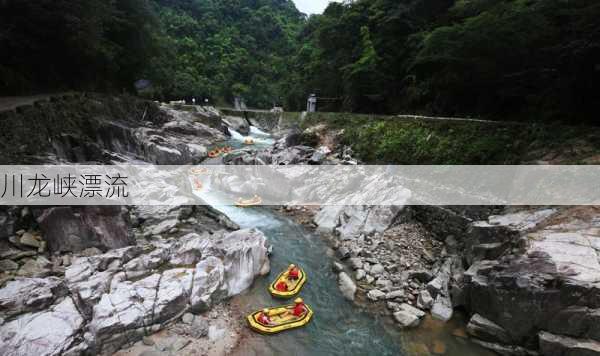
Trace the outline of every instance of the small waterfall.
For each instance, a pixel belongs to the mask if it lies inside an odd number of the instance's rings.
[[[242,142],[245,140],[245,136],[244,136],[238,132],[230,128],[229,127],[229,131],[233,140],[239,141]]]
[[[250,126],[250,133],[251,135],[262,136],[269,136],[269,134],[254,126]]]

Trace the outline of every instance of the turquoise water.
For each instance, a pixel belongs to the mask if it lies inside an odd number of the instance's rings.
[[[260,309],[264,306],[279,305],[285,303],[271,297],[267,290],[270,280],[291,263],[301,266],[308,275],[308,281],[299,294],[314,311],[314,317],[308,326],[272,336],[262,336],[273,355],[403,355],[399,335],[384,331],[385,326],[383,321],[366,312],[360,310],[351,303],[344,299],[337,285],[337,277],[332,270],[332,259],[327,253],[328,247],[322,238],[306,230],[300,225],[285,217],[279,216],[267,208],[240,209],[235,207],[219,206],[215,208],[222,211],[243,228],[257,228],[264,232],[273,246],[273,254],[271,258],[271,273],[267,277],[258,279],[247,293],[240,297],[245,313]]]
[[[463,322],[459,317],[446,324],[426,319],[418,329],[403,332],[395,326],[390,317],[367,311],[344,299],[338,287],[337,276],[332,272],[333,253],[323,238],[290,219],[269,208],[254,208],[246,209],[222,205],[226,201],[214,193],[208,192],[201,195],[203,199],[225,214],[243,228],[256,228],[264,232],[273,248],[271,259],[271,274],[257,279],[250,290],[231,301],[245,315],[265,307],[281,305],[286,303],[271,297],[267,289],[272,280],[291,263],[301,266],[309,278],[300,295],[314,311],[313,319],[307,326],[275,335],[267,336],[252,333],[242,341],[239,354],[244,355],[386,355],[419,355],[440,354],[461,356],[492,355],[464,338]],[[452,333],[463,335],[458,337]]]

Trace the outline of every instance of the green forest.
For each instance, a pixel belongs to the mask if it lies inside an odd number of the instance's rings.
[[[517,121],[544,121],[597,124],[596,109],[600,96],[600,2],[592,0],[361,0],[331,3],[322,15],[307,16],[299,12],[290,0],[39,0],[34,1],[0,0],[0,91],[3,96],[73,89],[113,92],[135,92],[134,83],[143,78],[153,83],[143,94],[153,99],[164,100],[194,97],[210,99],[211,103],[225,104],[242,95],[250,106],[260,109],[282,104],[287,111],[303,110],[310,92],[327,99],[318,109],[325,111],[344,111],[386,114],[407,113],[472,117]]]

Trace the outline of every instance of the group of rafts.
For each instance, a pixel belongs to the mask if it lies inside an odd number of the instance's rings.
[[[253,313],[247,317],[248,322],[251,328],[258,332],[266,334],[272,334],[304,326],[312,319],[313,312],[310,307],[299,297],[294,300],[294,304],[264,309]],[[289,299],[297,296],[307,279],[305,272],[300,268],[294,265],[290,265],[286,270],[281,273],[269,287],[269,291],[271,295],[278,298]]]
[[[208,152],[208,157],[211,158],[216,158],[221,156],[232,152],[233,148],[230,146],[227,146],[223,147],[218,147]],[[243,143],[246,145],[254,145],[256,141],[250,137],[248,137],[244,139]]]
[[[228,154],[229,153],[233,151],[233,148],[230,146],[226,146],[224,147],[219,147],[212,150],[208,152],[208,157],[211,158],[216,158],[222,155]]]

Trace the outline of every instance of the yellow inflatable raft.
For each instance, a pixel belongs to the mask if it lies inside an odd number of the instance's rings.
[[[300,291],[307,280],[307,276],[303,269],[296,267],[299,270],[298,279],[292,280],[288,278],[289,272],[293,265],[290,266],[290,267],[281,273],[269,287],[269,291],[272,296],[279,298],[283,298],[287,299],[296,296]],[[287,291],[281,291],[276,288],[277,284],[281,282],[285,283],[287,287]]]
[[[283,307],[268,308],[268,315],[271,321],[270,325],[264,325],[257,320],[263,311],[257,311],[246,317],[250,327],[250,328],[257,332],[264,334],[273,334],[292,329],[302,327],[309,323],[313,315],[313,311],[308,305],[304,304],[305,312],[302,316],[297,317],[292,314],[292,310],[294,309],[294,305],[283,306]]]
[[[257,206],[262,204],[262,198],[256,195],[253,198],[244,200],[246,199],[239,198],[234,204],[238,207],[248,207]]]
[[[255,143],[254,139],[250,138],[246,138],[244,141],[244,144],[247,145],[254,145]]]

